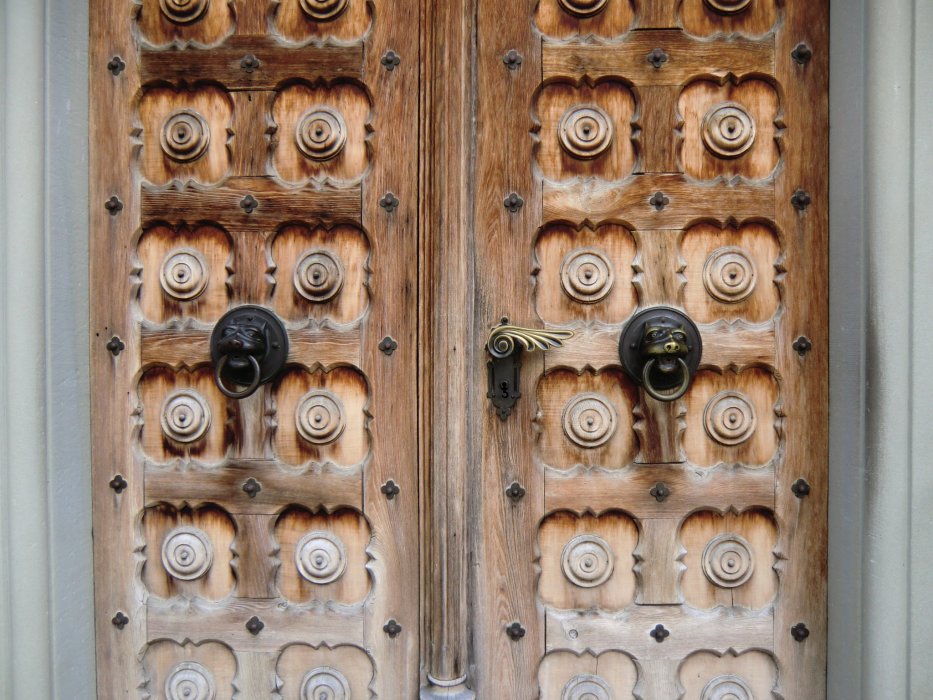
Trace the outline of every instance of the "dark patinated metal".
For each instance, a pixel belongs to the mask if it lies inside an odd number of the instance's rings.
[[[381,63],[387,71],[392,71],[399,65],[401,60],[399,55],[395,51],[390,49],[382,56]]]
[[[380,351],[389,356],[391,356],[398,347],[398,343],[390,336],[386,336],[380,343],[378,347]]]
[[[256,616],[253,616],[246,622],[245,626],[248,631],[254,636],[258,635],[262,630],[265,626],[261,619]]]
[[[506,633],[512,641],[520,641],[526,634],[526,629],[517,621],[512,623],[505,628]]]
[[[791,487],[792,492],[796,497],[801,499],[809,495],[811,491],[811,488],[808,482],[804,478],[799,478]]]
[[[662,211],[669,203],[669,198],[662,192],[658,190],[649,200],[649,204],[654,207],[656,211]]]
[[[649,633],[651,637],[655,639],[655,641],[659,643],[663,643],[667,637],[669,637],[671,633],[661,624],[657,624]]]
[[[398,206],[400,202],[398,198],[390,191],[385,194],[379,201],[379,205],[388,213],[392,213]]]
[[[794,192],[791,198],[791,204],[799,211],[804,211],[811,203],[811,196],[805,190],[799,189]]]
[[[402,631],[402,626],[394,619],[390,619],[383,627],[383,631],[392,639],[396,638]]]
[[[510,213],[515,213],[519,211],[524,204],[524,200],[516,193],[512,191],[503,201],[504,207],[509,210]]]
[[[803,622],[795,624],[791,629],[791,634],[795,641],[802,642],[808,638],[810,634],[808,627]]]
[[[813,54],[811,48],[806,43],[800,42],[794,49],[791,54],[794,61],[801,65],[807,64],[811,59]]]
[[[110,480],[109,484],[110,488],[114,490],[118,494],[119,494],[128,487],[128,483],[125,479],[121,474],[117,474]]]
[[[801,336],[796,339],[792,345],[792,348],[802,357],[806,355],[812,348],[812,342],[805,336]]]
[[[662,48],[655,48],[646,56],[646,60],[656,69],[660,69],[669,59],[668,55]]]
[[[242,489],[250,498],[254,498],[262,489],[261,485],[255,478],[251,477],[243,484]]]
[[[114,194],[111,198],[104,203],[105,208],[111,216],[117,215],[124,207],[122,201]]]
[[[240,201],[239,206],[248,214],[250,214],[258,207],[259,203],[257,199],[250,194],[248,194]]]
[[[510,49],[503,57],[503,62],[509,70],[517,70],[523,62],[523,58],[519,52],[514,49]]]
[[[663,502],[671,495],[671,491],[667,485],[662,482],[659,482],[650,489],[649,494],[659,502]]]
[[[111,352],[112,356],[117,356],[125,349],[125,345],[121,339],[115,335],[106,343],[106,349]]]
[[[393,500],[400,492],[400,487],[391,479],[381,486],[381,492],[386,496],[387,500]]]
[[[513,482],[506,490],[506,495],[512,502],[517,503],[523,498],[526,493],[526,489],[517,482]]]
[[[114,616],[111,621],[114,626],[121,630],[129,623],[129,619],[122,611],[118,611]]]
[[[115,76],[119,75],[125,68],[125,63],[120,56],[116,55],[107,63],[107,69]]]
[[[271,310],[255,305],[242,305],[231,310],[222,316],[215,326],[210,339],[211,358],[215,368],[214,376],[217,386],[228,397],[238,399],[251,395],[260,385],[268,382],[278,375],[285,365],[289,347],[288,336],[284,324]],[[240,390],[232,387],[245,387]]]
[[[261,61],[257,57],[252,54],[247,54],[242,58],[240,63],[241,67],[245,72],[250,73],[258,69],[261,65]]]
[[[627,374],[653,398],[660,401],[672,401],[678,399],[686,392],[699,365],[702,354],[702,340],[697,326],[685,313],[669,307],[657,306],[644,309],[631,318],[623,330],[619,343],[620,359]]]

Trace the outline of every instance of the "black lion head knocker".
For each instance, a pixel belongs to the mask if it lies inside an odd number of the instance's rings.
[[[638,382],[651,397],[660,401],[672,401],[682,397],[689,387],[699,362],[701,350],[701,343],[698,330],[689,317],[676,310],[665,307],[654,307],[639,312],[627,325],[620,341],[620,353],[623,364],[629,375]]]
[[[244,398],[252,394],[260,384],[267,381],[277,374],[284,365],[288,349],[287,333],[281,321],[273,314],[262,307],[250,306],[241,306],[230,311],[218,321],[211,338],[211,352],[215,365],[215,382],[225,395],[232,398]],[[231,385],[244,388],[235,390]]]

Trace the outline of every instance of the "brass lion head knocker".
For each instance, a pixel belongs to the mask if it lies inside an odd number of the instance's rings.
[[[702,345],[698,329],[691,319],[681,312],[667,307],[653,307],[640,312],[630,320],[623,332],[620,342],[620,358],[628,374],[641,385],[649,396],[660,401],[673,401],[683,396],[688,389],[700,360]]]

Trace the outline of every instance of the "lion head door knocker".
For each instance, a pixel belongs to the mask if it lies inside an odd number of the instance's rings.
[[[243,305],[228,311],[217,323],[209,341],[215,381],[222,393],[231,398],[240,399],[250,396],[260,385],[273,379],[284,367],[288,353],[288,336],[284,324],[274,313],[262,307],[251,305]]]
[[[660,401],[674,401],[683,396],[688,389],[699,365],[702,353],[702,344],[699,331],[693,321],[683,313],[673,308],[659,306],[642,310],[633,317],[624,328],[619,345],[620,358],[627,374],[653,398]]]

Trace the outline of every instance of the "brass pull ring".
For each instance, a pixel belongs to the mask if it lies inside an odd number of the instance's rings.
[[[676,400],[680,398],[685,394],[691,383],[691,376],[689,368],[683,358],[678,357],[677,359],[682,377],[682,383],[671,393],[662,393],[653,386],[650,380],[650,374],[658,362],[657,359],[651,359],[644,366],[642,372],[642,385],[647,394],[656,400],[668,402]]]
[[[245,389],[240,391],[236,391],[228,388],[224,383],[222,377],[222,373],[229,359],[229,355],[223,355],[217,364],[215,370],[215,382],[217,386],[224,395],[233,399],[239,399],[247,397],[254,393],[259,385],[261,376],[261,369],[258,361],[254,356],[250,355],[248,357],[252,370],[253,374],[251,381]]]

